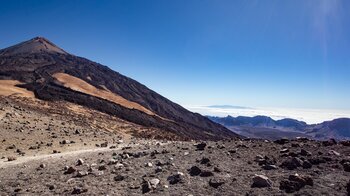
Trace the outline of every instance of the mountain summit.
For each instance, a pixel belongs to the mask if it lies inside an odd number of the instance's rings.
[[[156,128],[175,137],[183,139],[221,139],[239,136],[222,126],[213,122],[197,113],[193,113],[160,95],[136,81],[120,74],[107,67],[84,58],[78,57],[70,54],[65,51],[46,39],[41,37],[37,37],[30,40],[2,50],[0,50],[0,80],[15,81],[9,84],[16,84],[15,88],[21,87],[33,92],[36,98],[49,101],[67,101],[85,106],[139,125]],[[149,137],[156,137],[156,134]]]
[[[45,38],[43,37],[36,37],[32,39],[18,44],[8,48],[1,50],[0,49],[0,54],[3,55],[10,55],[30,53],[39,53],[43,52],[54,53],[67,54],[67,52],[66,52]]]

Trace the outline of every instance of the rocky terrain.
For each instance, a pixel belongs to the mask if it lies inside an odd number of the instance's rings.
[[[324,141],[314,141],[304,138],[291,140],[283,139],[272,141],[265,140],[235,139],[216,141],[182,141],[174,135],[160,135],[161,131],[134,124],[89,108],[65,102],[51,102],[28,98],[10,96],[6,97],[2,96],[0,100],[0,132],[2,140],[0,144],[0,195],[69,195],[73,194],[92,195],[286,195],[290,194],[303,195],[346,195],[350,187],[348,183],[350,179],[350,142]],[[155,133],[159,133],[157,138],[154,138]]]
[[[261,140],[235,139],[215,142],[203,141],[172,141],[130,138],[126,140],[110,141],[107,146],[89,146],[90,150],[72,149],[58,154],[44,153],[35,156],[29,154],[17,155],[17,146],[8,150],[8,156],[4,157],[0,163],[0,195],[69,195],[73,194],[92,195],[286,195],[290,194],[301,195],[347,195],[350,188],[350,151],[349,142],[338,143],[333,140],[321,142],[301,138],[293,140],[282,139],[274,142]],[[50,148],[42,146],[39,150]],[[7,146],[2,143],[3,147]]]

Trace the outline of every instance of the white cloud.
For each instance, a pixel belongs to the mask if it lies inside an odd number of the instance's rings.
[[[188,106],[187,109],[191,111],[199,113],[203,115],[219,116],[223,117],[229,115],[236,117],[239,116],[247,116],[251,117],[255,116],[260,115],[268,116],[276,120],[287,118],[291,118],[303,121],[309,124],[321,123],[321,122],[335,119],[345,117],[350,118],[350,110],[338,110],[304,109],[300,109],[278,108],[249,108],[245,109],[229,108],[230,109],[215,108],[204,106]]]

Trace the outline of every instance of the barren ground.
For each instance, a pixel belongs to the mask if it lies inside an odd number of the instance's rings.
[[[73,194],[92,195],[252,195],[347,195],[347,184],[350,178],[350,150],[349,143],[320,142],[300,139],[298,140],[274,142],[261,140],[242,140],[238,139],[222,141],[189,141],[185,142],[148,139],[140,139],[136,137],[158,132],[161,136],[161,131],[142,127],[74,104],[62,102],[46,102],[24,98],[0,97],[0,195],[69,195]],[[263,187],[256,187],[253,182],[254,175],[263,175],[268,178]]]

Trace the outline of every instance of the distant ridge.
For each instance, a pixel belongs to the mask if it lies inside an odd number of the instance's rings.
[[[234,117],[230,116],[222,117],[218,117],[208,116],[209,119],[225,126],[231,130],[237,133],[247,137],[261,138],[266,139],[277,139],[283,137],[288,137],[292,138],[296,136],[301,136],[308,137],[321,140],[333,138],[341,140],[342,139],[350,139],[350,118],[341,118],[323,122],[322,123],[309,125],[304,122],[289,118],[278,120],[274,120],[267,116],[260,116],[248,117],[242,116]]]

